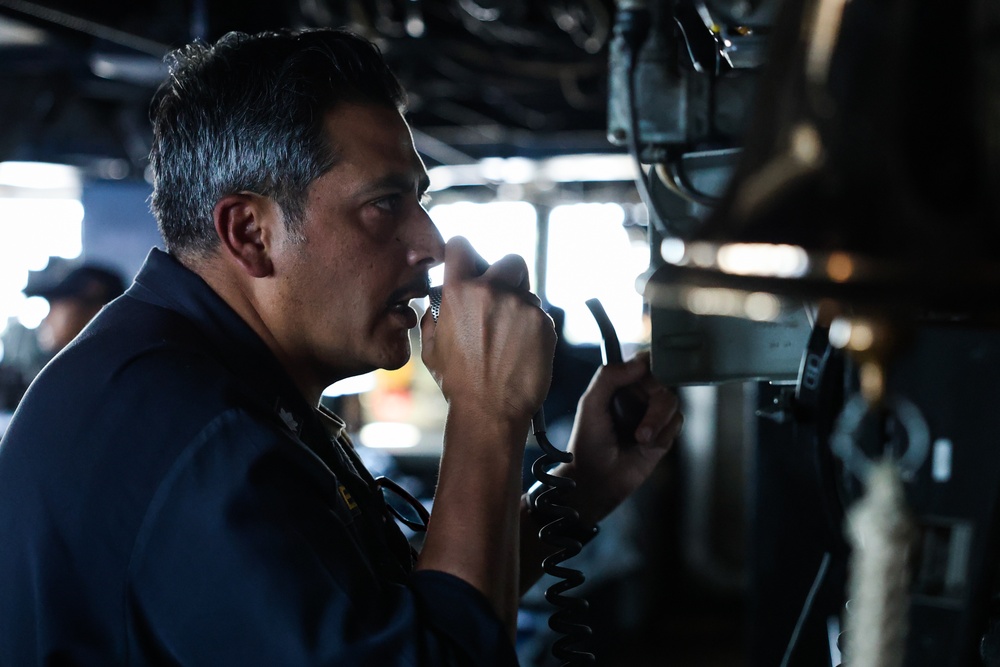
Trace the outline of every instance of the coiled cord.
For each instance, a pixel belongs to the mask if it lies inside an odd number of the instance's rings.
[[[585,578],[581,571],[560,564],[579,553],[584,543],[596,534],[596,526],[587,528],[581,524],[579,514],[571,507],[565,504],[567,495],[575,488],[575,480],[552,475],[548,471],[557,464],[572,462],[572,453],[557,449],[546,437],[544,413],[541,408],[532,421],[533,434],[543,453],[532,465],[531,470],[538,482],[529,492],[530,511],[538,516],[544,524],[538,535],[543,542],[558,549],[542,562],[543,572],[558,579],[544,591],[546,600],[558,608],[549,618],[549,628],[562,635],[553,643],[552,654],[566,667],[595,664],[595,656],[581,648],[592,633],[591,628],[578,619],[589,608],[586,599],[565,594],[584,583]],[[616,432],[623,443],[629,442],[646,408],[644,401],[628,391],[619,390],[613,398],[611,408]],[[602,350],[605,364],[621,364],[623,360],[620,343],[613,325],[599,300],[595,298],[586,302],[599,327],[602,337]]]
[[[535,438],[543,453],[532,465],[531,470],[538,483],[529,494],[530,509],[544,524],[539,533],[539,540],[558,549],[542,561],[543,572],[558,579],[547,588],[544,595],[546,600],[557,608],[549,618],[549,627],[561,636],[554,641],[551,649],[552,655],[566,667],[595,664],[595,656],[582,647],[592,634],[591,628],[580,620],[580,616],[589,608],[586,599],[565,594],[584,583],[585,577],[581,571],[560,564],[581,552],[583,543],[573,535],[579,531],[579,514],[565,503],[565,496],[575,488],[575,481],[569,478],[555,476],[548,472],[555,464],[572,462],[573,454],[558,449],[546,438],[544,412],[540,409],[531,422]]]
[[[532,419],[532,432],[543,454],[532,464],[531,472],[538,481],[528,493],[529,510],[542,524],[538,539],[557,550],[542,560],[543,571],[557,580],[546,589],[544,596],[547,602],[558,608],[550,615],[548,626],[560,635],[553,643],[550,653],[566,667],[596,664],[595,655],[583,649],[592,634],[591,628],[579,619],[590,607],[585,599],[566,594],[584,583],[585,578],[582,572],[562,565],[563,562],[579,554],[584,544],[597,533],[597,526],[586,527],[581,524],[579,514],[566,504],[566,495],[576,487],[575,480],[550,474],[549,470],[560,463],[570,463],[573,459],[572,453],[558,449],[547,439],[544,411],[541,407]],[[598,300],[593,299],[587,303],[598,322],[605,343],[604,348],[612,347],[612,362],[620,364],[621,356],[618,340],[613,327]],[[434,322],[438,320],[443,293],[441,286],[429,288],[430,309]],[[486,267],[476,264],[482,274]],[[609,360],[605,350],[605,362]]]

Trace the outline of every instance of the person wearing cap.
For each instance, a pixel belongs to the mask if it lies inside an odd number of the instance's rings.
[[[29,296],[39,296],[49,302],[49,312],[39,326],[37,334],[40,349],[52,356],[71,342],[100,310],[105,305],[125,291],[124,281],[118,273],[105,267],[86,264],[73,269],[61,280],[53,284],[27,288],[24,292]]]
[[[529,428],[550,384],[555,331],[530,289],[524,259],[508,256],[479,274],[475,250],[463,239],[444,242],[422,204],[430,181],[404,117],[403,91],[372,43],[347,31],[320,30],[227,36],[214,45],[195,43],[173,55],[169,76],[153,104],[152,206],[167,248],[152,250],[126,294],[109,305],[35,378],[0,445],[0,665],[329,665],[383,667],[513,667],[518,595],[541,576],[540,525],[521,489],[521,463]],[[402,366],[411,358],[410,332],[420,324],[423,358],[449,404],[432,515],[416,524],[426,530],[419,554],[411,550],[383,495],[398,489],[368,472],[338,418],[319,404],[323,389],[341,378]],[[576,458],[553,472],[580,485],[571,501],[589,530],[646,479],[681,427],[676,397],[652,378],[648,358],[600,369],[583,399],[571,447]],[[608,409],[614,392],[629,385],[645,393],[649,405],[631,443],[618,442]],[[420,321],[409,301],[429,296],[428,270],[443,261],[446,268],[438,321],[427,312]]]
[[[75,338],[104,305],[124,292],[124,284],[120,275],[112,269],[92,264],[85,264],[70,271],[60,280],[39,285],[30,283],[24,292],[27,296],[40,296],[49,302],[49,311],[35,332],[16,324],[14,330],[8,328],[0,342],[0,349],[13,341],[5,354],[0,353],[0,436],[4,432],[12,414],[31,381],[48,361]]]

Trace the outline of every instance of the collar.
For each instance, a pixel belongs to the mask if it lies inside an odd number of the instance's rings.
[[[333,412],[323,405],[318,405],[316,411],[328,435],[332,440],[336,440],[346,436],[347,429],[346,422]]]
[[[207,340],[215,357],[237,378],[242,388],[258,403],[273,413],[286,428],[297,436],[301,436],[303,427],[316,411],[301,395],[289,376],[268,347],[246,322],[198,275],[183,265],[173,256],[157,248],[152,248],[133,283],[126,292],[128,296],[178,313],[194,324]],[[327,416],[332,415],[344,430],[343,422],[327,411]]]

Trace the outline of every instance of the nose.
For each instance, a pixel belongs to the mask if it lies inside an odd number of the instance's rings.
[[[423,265],[427,268],[438,265],[444,261],[445,244],[443,238],[427,212],[423,207],[418,207],[411,224],[411,240],[408,251],[408,264],[415,266]]]

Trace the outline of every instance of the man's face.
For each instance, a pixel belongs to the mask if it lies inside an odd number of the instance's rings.
[[[59,351],[73,340],[100,309],[100,305],[86,302],[79,299],[66,297],[55,299],[50,302],[50,310],[38,329],[38,340],[40,348],[45,352],[53,354]]]
[[[379,368],[399,368],[410,356],[409,330],[417,325],[417,316],[408,301],[426,296],[427,269],[443,260],[445,245],[420,202],[427,185],[426,171],[414,149],[408,126],[396,110],[370,105],[343,104],[326,116],[327,133],[339,157],[337,165],[310,185],[300,239],[279,230],[272,243],[276,285],[274,304],[280,315],[271,325],[293,374],[320,389],[340,378]]]

